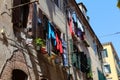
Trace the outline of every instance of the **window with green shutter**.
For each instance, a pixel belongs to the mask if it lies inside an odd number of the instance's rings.
[[[80,68],[80,64],[81,66],[80,59],[80,53],[77,53],[77,66],[76,66],[79,70]]]
[[[102,52],[102,56],[103,58],[108,57],[107,49],[104,49]]]
[[[70,40],[70,44],[71,50],[70,48],[71,52],[71,55],[72,65],[77,68],[80,69],[80,53],[79,53],[77,48],[74,44],[73,46],[72,40]]]
[[[106,78],[103,73],[99,70],[97,68],[98,74],[98,79],[101,80],[106,80]],[[108,80],[108,79],[107,78],[107,80]]]
[[[72,64],[75,68],[77,63],[77,58],[75,57],[77,57],[75,53],[73,53],[71,59],[72,57]]]
[[[71,59],[72,57],[72,65],[77,68],[80,69],[80,57],[79,53],[73,53]]]

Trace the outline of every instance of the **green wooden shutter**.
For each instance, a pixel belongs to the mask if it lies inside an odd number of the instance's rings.
[[[106,80],[106,78],[102,72],[98,70],[97,69],[98,73],[98,79],[101,80]]]
[[[77,61],[76,63],[77,65],[76,66],[79,70],[80,68],[80,54],[78,52],[76,56],[77,57]]]
[[[72,54],[72,58],[71,56],[72,60],[72,64],[75,68],[77,66],[76,62],[77,62],[76,54]]]
[[[73,41],[74,40],[70,39],[70,51],[72,64],[75,68],[76,66],[76,64],[77,60],[76,55],[73,50]]]
[[[70,43],[70,50],[71,54],[70,52],[71,56],[72,65],[77,68],[80,69],[80,53],[74,52],[73,47],[73,42],[71,38]]]

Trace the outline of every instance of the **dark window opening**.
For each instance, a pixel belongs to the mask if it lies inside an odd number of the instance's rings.
[[[83,73],[88,72],[89,68],[87,61],[88,63],[87,59],[87,55],[83,52],[80,52],[80,60],[81,64],[80,68],[81,66],[81,70]]]
[[[21,16],[20,14],[21,18],[21,21],[22,27],[26,27],[27,25],[27,23],[28,19],[27,21],[28,17],[29,9],[29,5],[25,5],[21,7]],[[29,2],[29,0],[21,0],[21,4],[23,4]]]
[[[29,12],[29,5],[23,5],[25,6],[18,7],[13,9],[12,14],[12,21],[14,24],[18,24],[20,26],[26,27],[28,14]],[[29,2],[29,0],[14,0],[13,3],[13,7],[17,6],[21,4],[23,4]]]
[[[21,70],[17,69],[14,69],[12,73],[12,80],[27,80],[28,77],[26,73]]]
[[[43,39],[46,39],[47,28],[48,24],[48,19],[44,14],[43,16],[43,24],[42,22],[43,30]]]
[[[21,28],[26,28],[28,19],[29,9],[29,5],[23,5],[25,6],[18,7],[13,9],[12,12],[12,19],[13,25],[13,29],[15,36],[18,36],[20,34],[21,30],[20,32]],[[21,4],[23,4],[31,1],[29,0],[14,0],[13,3],[13,7],[17,6]],[[20,37],[21,36],[19,36],[19,37]]]
[[[59,7],[59,0],[54,0],[55,4]]]

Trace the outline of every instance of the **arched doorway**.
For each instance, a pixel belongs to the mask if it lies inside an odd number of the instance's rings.
[[[28,77],[26,73],[21,70],[17,69],[14,69],[12,72],[12,80],[27,80]]]

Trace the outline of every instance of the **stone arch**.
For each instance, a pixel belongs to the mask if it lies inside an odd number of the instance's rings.
[[[28,78],[29,76],[28,66],[26,65],[26,61],[25,61],[23,53],[21,51],[17,50],[18,51],[14,51],[13,54],[10,59],[7,60],[5,65],[4,66],[4,67],[0,76],[2,80],[12,80],[12,74],[14,70],[19,70],[23,71],[27,76],[28,74]]]

